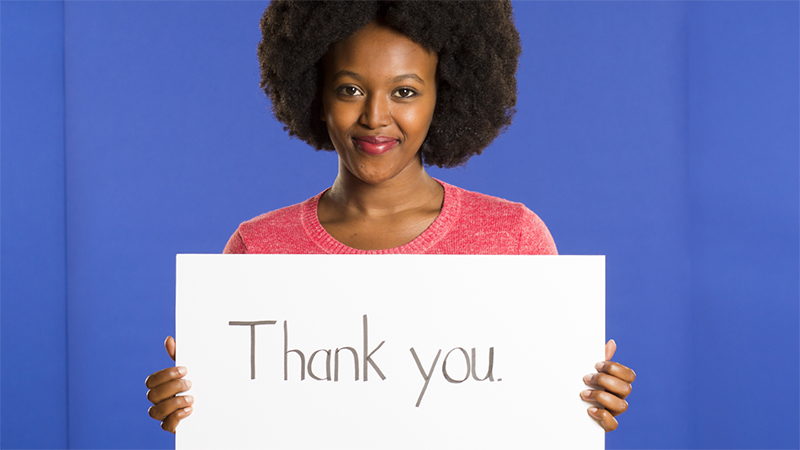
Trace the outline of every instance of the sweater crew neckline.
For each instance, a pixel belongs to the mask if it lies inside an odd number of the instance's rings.
[[[328,233],[321,224],[318,217],[318,204],[322,196],[328,189],[303,203],[301,213],[301,223],[307,235],[324,253],[347,254],[398,254],[423,253],[443,238],[458,216],[460,209],[461,198],[457,188],[439,180],[435,179],[444,188],[444,195],[442,208],[438,216],[428,228],[410,242],[394,248],[375,250],[363,250],[350,247],[340,242]]]

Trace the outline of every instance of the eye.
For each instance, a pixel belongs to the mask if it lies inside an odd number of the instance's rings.
[[[337,88],[336,91],[339,94],[344,96],[351,97],[361,95],[363,95],[362,91],[358,87],[351,85],[344,85]]]
[[[403,87],[394,91],[392,95],[394,97],[404,98],[405,99],[413,97],[418,95],[417,92],[410,88],[404,87]]]

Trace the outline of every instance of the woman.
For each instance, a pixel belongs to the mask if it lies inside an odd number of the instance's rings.
[[[542,221],[523,205],[464,190],[429,177],[424,164],[446,167],[457,166],[484,149],[510,123],[516,101],[516,69],[520,48],[509,2],[276,2],[269,5],[261,23],[263,38],[259,48],[263,87],[271,99],[274,113],[289,132],[319,150],[335,150],[339,157],[339,172],[331,188],[302,203],[265,214],[240,225],[225,247],[225,253],[308,253],[557,254],[552,237]],[[606,345],[606,361],[597,364],[598,372],[583,379],[592,388],[581,392],[582,399],[600,405],[587,410],[607,432],[617,428],[616,416],[627,409],[625,398],[630,392],[634,371],[610,360],[616,347],[612,340]],[[153,374],[147,380],[150,414],[172,433],[182,419],[191,414],[192,396],[176,396],[192,387],[183,368],[172,367]],[[174,360],[175,342],[170,336],[165,345]]]

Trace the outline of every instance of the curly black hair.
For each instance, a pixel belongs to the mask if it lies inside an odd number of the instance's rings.
[[[348,37],[375,19],[400,32],[438,55],[437,80],[437,99],[431,125],[421,150],[425,164],[446,167],[462,165],[473,155],[478,154],[510,125],[516,102],[516,71],[521,50],[519,35],[514,24],[510,1],[310,1],[272,0],[261,20],[262,40],[257,48],[261,69],[261,87],[270,99],[275,117],[285,125],[284,129],[319,150],[335,150],[321,118],[321,60],[332,44]]]

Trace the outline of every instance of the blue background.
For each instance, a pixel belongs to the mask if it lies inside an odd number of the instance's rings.
[[[800,140],[798,2],[517,2],[514,11],[523,42],[516,123],[483,154],[459,169],[430,171],[435,176],[462,187],[526,203],[546,221],[562,254],[607,254],[607,333],[620,344],[616,359],[634,368],[639,376],[619,430],[606,436],[608,448],[798,448],[799,408]],[[171,448],[174,439],[146,415],[145,375],[171,364],[161,343],[174,330],[174,257],[176,253],[218,253],[241,220],[312,197],[331,183],[337,171],[335,154],[315,152],[283,133],[258,86],[258,21],[266,2],[34,2],[1,0],[0,5],[0,327],[0,445],[4,448]]]

